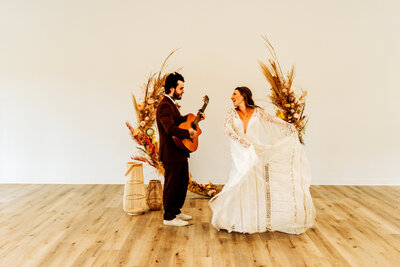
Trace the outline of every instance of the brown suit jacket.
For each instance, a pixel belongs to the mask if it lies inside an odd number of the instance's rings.
[[[186,116],[182,116],[172,100],[165,96],[164,97],[159,104],[156,113],[156,120],[159,133],[160,142],[159,153],[160,160],[165,163],[182,162],[186,161],[189,156],[189,153],[178,148],[174,142],[172,136],[175,136],[181,139],[186,139],[190,138],[189,130],[180,129],[179,125],[187,119],[187,114]]]

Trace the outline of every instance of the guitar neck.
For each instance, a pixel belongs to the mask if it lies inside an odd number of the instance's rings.
[[[201,117],[200,113],[204,113],[205,110],[208,104],[209,103],[204,103],[202,107],[199,111],[199,112],[196,117],[196,118],[193,123],[197,126],[201,119]]]

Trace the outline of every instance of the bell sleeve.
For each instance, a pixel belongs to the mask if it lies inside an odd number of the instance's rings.
[[[262,119],[266,122],[272,123],[273,124],[279,127],[284,130],[283,131],[285,136],[294,135],[298,136],[297,135],[297,130],[295,126],[283,120],[278,117],[272,115],[268,113],[265,109],[261,108],[260,107],[260,111]]]

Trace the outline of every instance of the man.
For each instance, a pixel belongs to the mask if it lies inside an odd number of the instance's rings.
[[[163,197],[164,215],[164,224],[174,226],[184,226],[189,225],[187,221],[192,219],[192,216],[182,213],[181,209],[185,201],[189,178],[188,161],[189,153],[177,147],[173,140],[173,136],[183,139],[193,138],[198,136],[198,132],[192,128],[188,130],[180,129],[179,125],[187,119],[187,115],[182,117],[174,102],[181,99],[184,92],[184,77],[180,74],[176,72],[168,75],[165,82],[165,96],[158,105],[156,116],[157,125],[159,133],[160,141],[159,155],[165,169]],[[202,120],[206,116],[202,114]]]

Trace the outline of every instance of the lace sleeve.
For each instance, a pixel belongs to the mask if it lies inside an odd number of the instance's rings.
[[[225,135],[231,138],[235,141],[241,144],[243,147],[248,148],[252,145],[245,139],[246,138],[241,137],[234,131],[233,126],[233,120],[234,116],[237,116],[236,112],[232,109],[231,108],[228,112],[227,116],[226,116],[224,128]]]
[[[266,111],[265,109],[261,108],[260,107],[260,112],[261,116],[264,120],[268,122],[273,123],[282,127],[286,130],[285,134],[288,135],[297,135],[297,130],[295,126],[277,117],[273,116]]]

